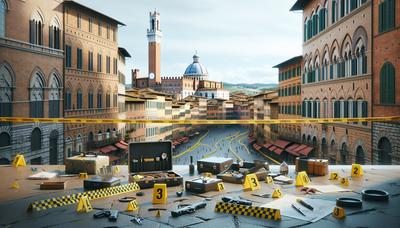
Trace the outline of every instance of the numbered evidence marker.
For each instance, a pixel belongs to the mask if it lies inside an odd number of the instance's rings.
[[[332,172],[331,174],[330,172],[330,176],[329,180],[338,180],[339,178],[339,174],[336,172]]]
[[[221,182],[217,184],[217,190],[220,191],[224,191],[225,187],[224,189],[224,184]]]
[[[332,215],[333,213],[333,217],[340,219],[343,219],[345,217],[345,213],[344,208],[340,207],[334,207],[333,211]]]
[[[363,176],[363,170],[361,165],[359,164],[352,164],[351,175],[353,177],[359,177]]]
[[[272,196],[272,198],[280,198],[282,196],[282,192],[281,192],[280,188],[276,188],[273,193]]]
[[[79,201],[76,211],[79,212],[89,212],[93,209],[91,204],[87,196],[82,196]]]
[[[23,155],[19,155],[18,153],[12,163],[13,168],[14,167],[20,167],[18,166],[25,167],[26,165],[26,163]]]
[[[300,172],[299,172],[296,177],[296,181],[295,186],[305,186],[309,184],[311,182],[306,172],[304,171]]]
[[[131,200],[133,201],[129,202],[127,209],[128,212],[130,212],[138,210],[139,208],[138,204],[136,200]]]
[[[88,178],[88,174],[85,172],[83,173],[79,173],[79,178],[83,179],[87,179]]]
[[[154,184],[153,191],[153,196],[152,203],[155,204],[166,204],[167,200],[167,185],[165,184]]]
[[[250,174],[246,175],[245,180],[243,185],[243,189],[250,190],[252,190],[251,191],[260,189],[260,185],[258,181],[257,176],[253,173],[254,174]]]
[[[349,180],[346,176],[345,178],[341,178],[340,180],[340,184],[344,186],[349,186]]]
[[[265,183],[270,184],[274,184],[274,181],[271,176],[267,176],[265,180]]]

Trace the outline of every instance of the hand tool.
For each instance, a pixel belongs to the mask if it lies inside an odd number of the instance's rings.
[[[306,215],[297,207],[293,204],[291,204],[292,208],[293,208],[298,212],[301,214],[306,217]]]
[[[142,225],[144,219],[140,217],[136,216],[134,216],[132,220],[129,221],[136,223],[140,225]]]
[[[117,221],[119,212],[118,210],[110,210],[110,214],[108,218],[110,222],[111,221]]]
[[[303,206],[311,210],[314,210],[314,208],[309,204],[303,200],[299,198],[295,200]]]
[[[168,209],[163,208],[148,208],[148,211],[154,211],[163,210],[164,211]]]
[[[174,217],[176,217],[187,214],[191,214],[195,212],[195,211],[199,209],[204,208],[206,207],[207,203],[203,201],[202,201],[195,203],[191,205],[184,205],[178,206],[178,209],[174,211],[171,211],[171,215]]]
[[[270,198],[271,196],[271,194],[252,194],[250,195],[255,196],[263,198]]]

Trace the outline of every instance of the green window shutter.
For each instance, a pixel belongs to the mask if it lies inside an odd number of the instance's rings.
[[[390,29],[395,27],[395,10],[396,12],[395,5],[395,0],[387,0],[388,19],[388,22],[387,29]]]
[[[332,7],[331,20],[332,24],[335,23],[335,18],[336,8],[335,4],[337,3],[334,1],[332,1]]]
[[[390,104],[395,104],[395,70],[393,65],[389,63],[387,63],[387,73],[386,77],[387,83],[387,103]]]
[[[378,7],[379,9],[379,17],[378,15],[379,20],[378,24],[379,30],[378,28],[379,32],[382,32],[383,30],[383,3],[380,3]]]

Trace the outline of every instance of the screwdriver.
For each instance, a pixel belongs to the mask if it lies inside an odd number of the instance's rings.
[[[306,217],[306,215],[297,207],[293,204],[291,204],[292,208],[293,208],[298,212],[301,214]]]
[[[315,209],[311,206],[311,205],[307,203],[303,200],[298,198],[297,200],[296,198],[296,201],[305,207],[311,210]]]

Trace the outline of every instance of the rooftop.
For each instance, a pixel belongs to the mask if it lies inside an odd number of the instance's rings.
[[[275,66],[272,67],[274,68],[279,68],[283,67],[297,63],[301,61],[303,57],[302,55],[298,55],[300,56],[296,56],[279,64]]]

